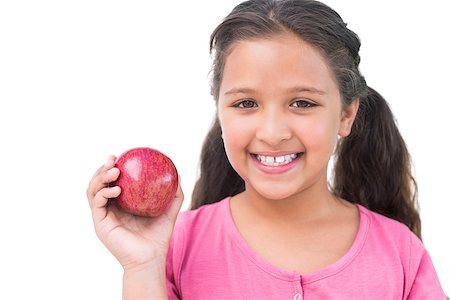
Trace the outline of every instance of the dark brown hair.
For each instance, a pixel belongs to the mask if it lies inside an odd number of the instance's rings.
[[[287,32],[292,32],[316,48],[327,61],[333,72],[338,83],[344,109],[358,98],[360,105],[350,136],[340,139],[336,147],[333,180],[330,189],[337,196],[354,203],[358,203],[374,211],[404,223],[419,237],[421,237],[421,225],[417,205],[417,186],[411,172],[411,161],[406,145],[399,132],[393,115],[387,103],[381,95],[367,85],[358,68],[360,60],[359,54],[360,40],[335,11],[321,2],[310,0],[250,0],[237,5],[211,35],[210,50],[214,57],[212,72],[211,93],[217,102],[225,63],[230,47],[235,42],[252,38],[264,38]],[[200,164],[200,176],[193,191],[191,209],[219,201],[224,198],[242,192],[245,188],[244,182],[231,166],[225,153],[220,125],[217,116],[207,136],[202,149]]]

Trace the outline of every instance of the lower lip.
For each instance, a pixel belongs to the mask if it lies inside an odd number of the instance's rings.
[[[277,166],[270,166],[262,164],[256,157],[256,155],[251,154],[251,156],[256,165],[257,168],[261,171],[268,174],[279,174],[284,173],[288,171],[294,167],[299,161],[300,159],[303,155],[303,153],[302,153],[300,154],[299,154],[297,158],[296,158],[292,161],[286,164]]]

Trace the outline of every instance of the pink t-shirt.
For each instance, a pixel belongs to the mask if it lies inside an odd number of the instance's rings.
[[[179,215],[168,253],[167,260],[167,286],[170,299],[286,299],[301,300],[318,299],[322,300],[333,299],[343,300],[352,299],[384,299],[427,299],[434,300],[447,299],[440,284],[429,255],[418,238],[403,224],[370,211],[359,205],[360,221],[357,235],[348,253],[336,262],[325,268],[306,275],[276,267],[265,260],[251,249],[239,232],[232,218],[229,197],[217,203],[203,206],[197,210],[184,212]]]

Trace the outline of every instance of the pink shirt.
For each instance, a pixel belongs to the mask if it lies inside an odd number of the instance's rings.
[[[434,300],[447,299],[440,284],[429,255],[418,238],[403,224],[370,211],[359,205],[360,221],[357,235],[348,253],[336,262],[326,268],[304,275],[291,271],[278,268],[266,261],[252,250],[240,234],[232,218],[229,197],[217,203],[203,206],[197,210],[180,213],[177,222],[167,257],[167,286],[170,299],[286,299],[301,300],[318,299],[322,300],[333,299],[384,299],[427,299]]]

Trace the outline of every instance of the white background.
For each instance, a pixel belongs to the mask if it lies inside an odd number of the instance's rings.
[[[107,1],[92,0],[70,1],[17,1],[0,1],[0,221],[1,299],[121,299],[121,267],[95,236],[85,190],[94,171],[112,154],[118,155],[129,148],[139,146],[155,147],[171,157],[179,170],[186,198],[185,210],[196,178],[200,148],[213,117],[214,103],[209,94],[209,70],[211,61],[208,50],[209,34],[238,1]],[[348,24],[362,38],[361,68],[369,85],[378,90],[390,103],[413,158],[419,188],[424,242],[431,255],[445,291],[450,294],[450,245],[449,240],[450,218],[448,133],[450,129],[449,112],[449,57],[448,30],[450,24],[444,0],[416,1],[348,1],[329,0],[325,2],[337,10]]]

